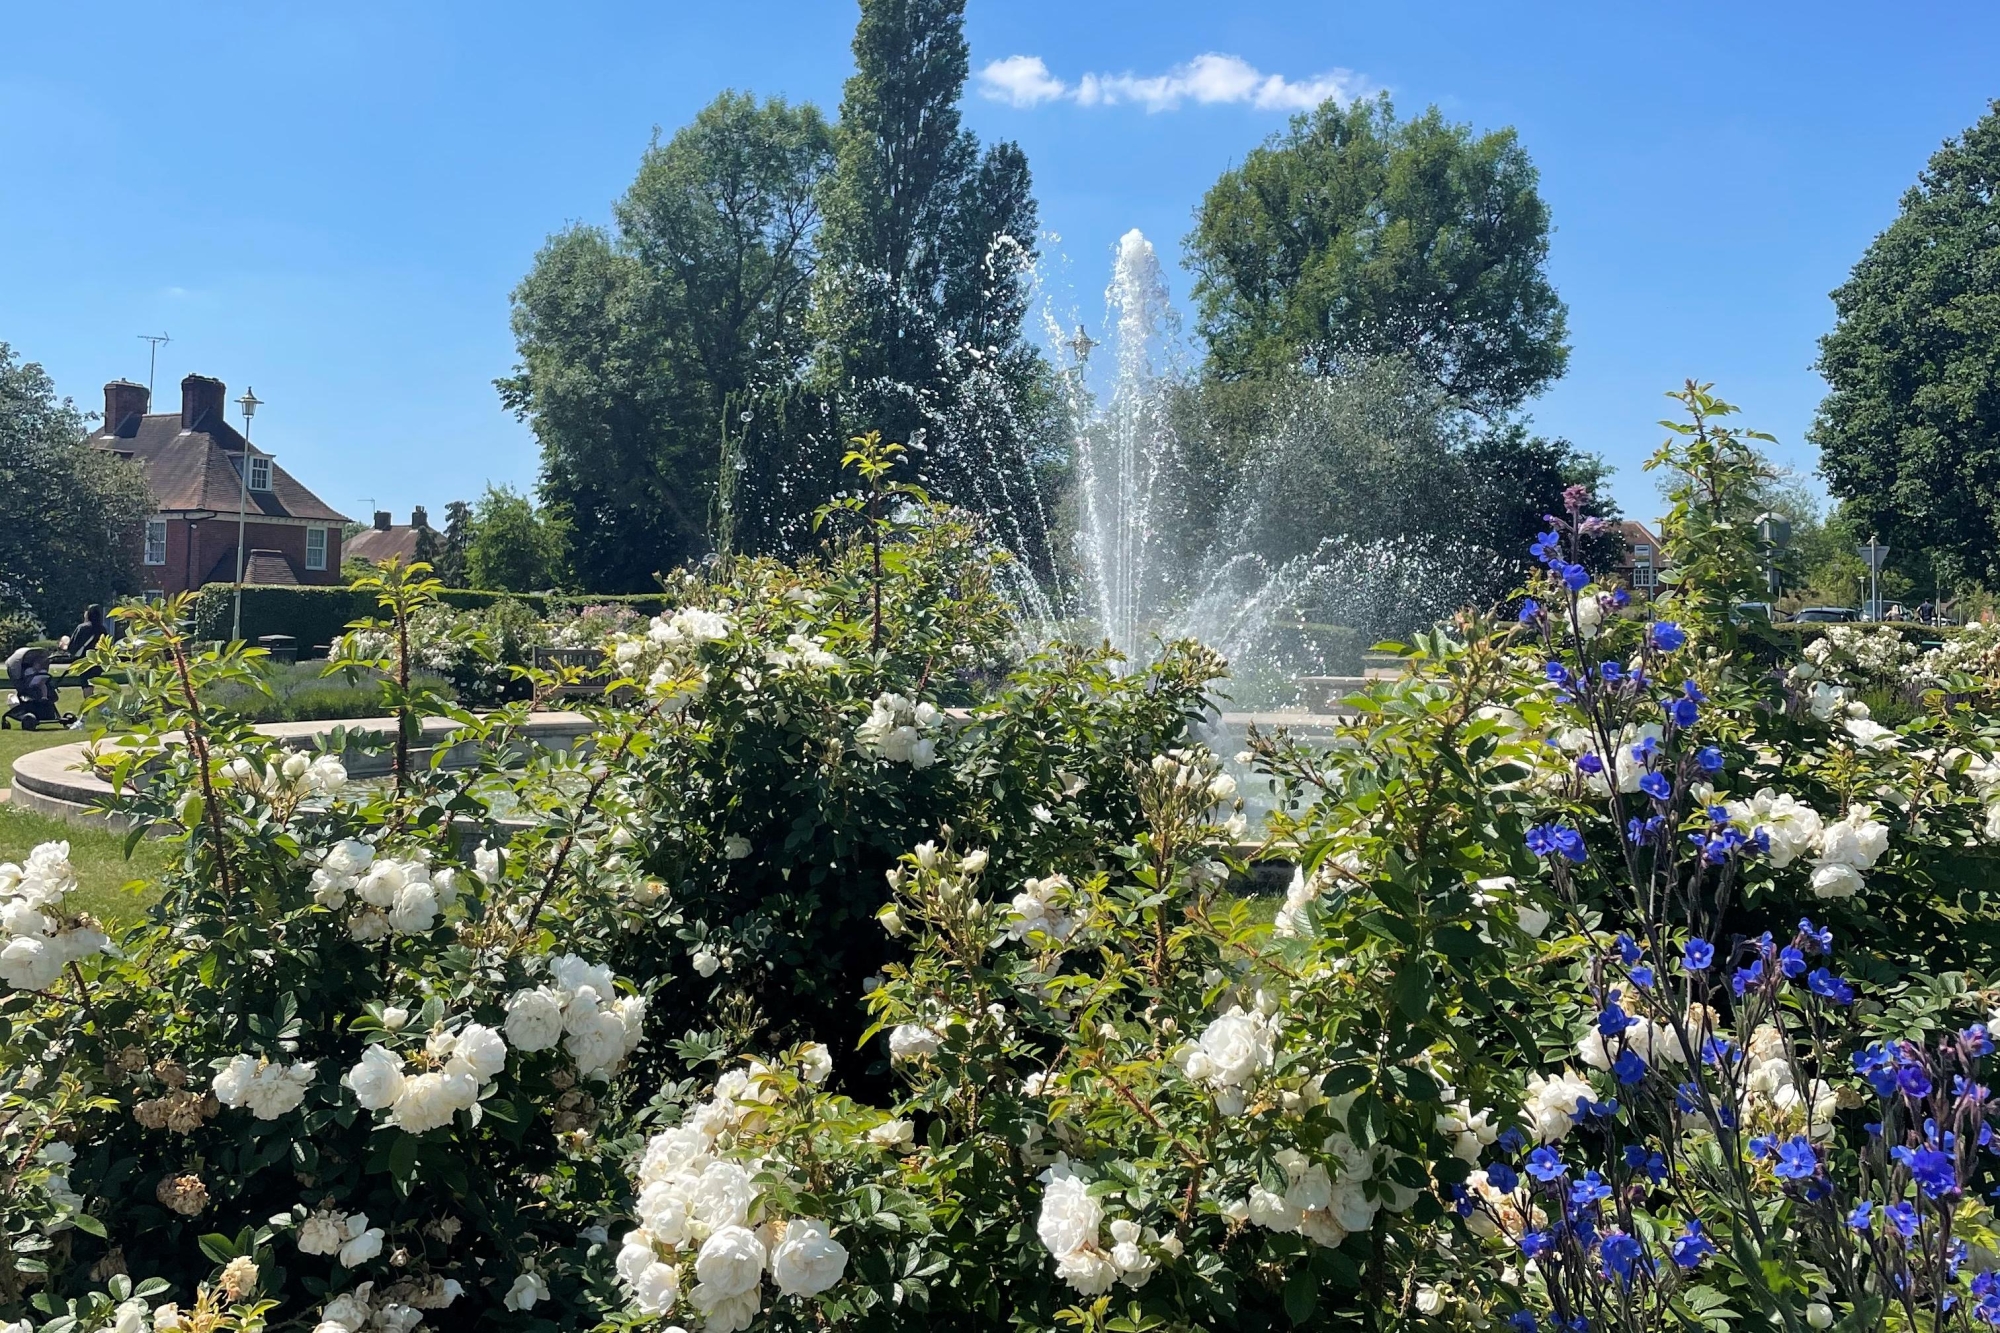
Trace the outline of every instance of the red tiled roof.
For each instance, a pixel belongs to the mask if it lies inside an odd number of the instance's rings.
[[[235,460],[247,446],[241,435],[225,422],[205,414],[194,429],[182,429],[180,412],[127,417],[90,437],[90,444],[137,459],[144,464],[158,512],[235,512],[240,486]],[[273,461],[271,490],[246,492],[251,513],[335,523],[348,521]]]
[[[394,525],[387,529],[369,527],[344,540],[342,551],[343,559],[361,559],[381,564],[395,557],[406,565],[415,561],[419,534],[427,530],[436,538],[435,530],[407,525]]]

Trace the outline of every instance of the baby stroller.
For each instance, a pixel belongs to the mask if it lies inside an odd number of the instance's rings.
[[[33,730],[44,724],[71,726],[76,722],[76,715],[61,713],[58,706],[58,688],[52,672],[51,653],[47,648],[23,647],[11,655],[5,663],[8,683],[12,691],[12,703],[0,716],[0,729],[17,722],[23,730]]]

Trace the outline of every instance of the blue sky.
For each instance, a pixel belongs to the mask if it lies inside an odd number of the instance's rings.
[[[0,339],[48,367],[63,391],[96,407],[104,379],[146,375],[145,332],[169,332],[158,375],[166,399],[184,372],[214,374],[265,399],[255,437],[349,515],[473,497],[487,481],[531,484],[538,464],[532,436],[501,409],[489,382],[512,366],[507,297],[545,235],[572,220],[604,221],[656,125],[668,134],[725,86],[837,106],[855,9],[847,2],[209,4],[15,6],[0,57]],[[1513,124],[1539,167],[1556,226],[1550,272],[1571,310],[1571,371],[1531,409],[1538,426],[1608,456],[1626,512],[1651,516],[1660,506],[1639,464],[1657,441],[1662,391],[1690,374],[1712,379],[1803,470],[1814,463],[1803,436],[1823,387],[1810,368],[1836,286],[1939,142],[1974,121],[2000,91],[2000,7],[1983,4],[1550,4],[969,0],[974,70],[1017,56],[1041,60],[1050,97],[1028,106],[1038,67],[1016,61],[1011,100],[968,93],[966,120],[984,139],[1017,138],[1033,164],[1056,277],[1095,321],[1116,237],[1136,225],[1160,245],[1179,296],[1178,245],[1203,190],[1315,88],[1387,89],[1407,112],[1431,103],[1480,129]]]

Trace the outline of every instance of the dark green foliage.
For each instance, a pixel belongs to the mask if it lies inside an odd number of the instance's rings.
[[[1482,413],[1511,409],[1561,375],[1567,360],[1566,309],[1545,275],[1550,220],[1535,170],[1511,129],[1480,135],[1446,121],[1434,107],[1411,121],[1398,121],[1386,97],[1344,108],[1331,100],[1255,150],[1208,191],[1186,245],[1213,373],[1231,376],[1303,367],[1323,374],[1365,356],[1408,355],[1437,387]]]
[[[726,92],[667,142],[650,147],[630,190],[617,207],[617,234],[582,225],[553,236],[514,295],[514,324],[521,360],[514,375],[498,383],[505,402],[533,424],[543,449],[542,494],[572,533],[571,567],[579,584],[608,591],[637,591],[653,586],[654,574],[696,560],[710,548],[717,470],[727,422],[789,378],[804,355],[804,306],[814,267],[820,181],[832,163],[829,133],[817,110]]]
[[[916,480],[934,494],[994,518],[1033,563],[1045,563],[1037,491],[1028,462],[1044,402],[1045,364],[1022,334],[1038,222],[1027,159],[1016,144],[1002,143],[981,152],[975,136],[961,127],[958,104],[969,67],[961,0],[864,0],[853,46],[857,69],[845,86],[814,317],[820,389],[836,400],[842,423],[916,448]]]
[[[446,525],[439,548],[431,562],[436,577],[448,587],[464,587],[467,582],[466,557],[472,534],[473,509],[470,503],[455,499],[446,505]]]
[[[2000,394],[2000,103],[1975,125],[1939,149],[1902,200],[1897,219],[1871,244],[1846,283],[1834,292],[1837,326],[1822,340],[1819,370],[1830,386],[1812,432],[1831,491],[1846,500],[1852,527],[1906,553],[1929,552],[1943,585],[2000,578]]]
[[[139,467],[84,444],[87,421],[68,398],[58,398],[52,381],[39,364],[18,362],[10,345],[0,341],[0,613],[28,613],[45,628],[67,630],[90,602],[107,603],[138,588],[141,523],[151,506]]]
[[[474,512],[465,558],[467,579],[478,586],[516,592],[544,590],[562,585],[567,564],[567,531],[559,516],[544,510],[538,511],[529,499],[508,487],[489,487]]]
[[[376,608],[374,594],[345,586],[320,587],[247,586],[243,591],[243,635],[252,642],[264,635],[281,634],[296,638],[301,653],[312,653],[331,644],[353,621],[371,616]],[[229,638],[234,585],[208,585],[193,596],[191,611],[191,635],[198,640],[213,641]],[[541,611],[551,611],[579,600],[487,590],[445,589],[437,600],[458,610],[480,609],[504,601],[518,601]],[[642,614],[656,614],[668,604],[666,596],[655,594],[588,598],[588,602],[625,605]]]

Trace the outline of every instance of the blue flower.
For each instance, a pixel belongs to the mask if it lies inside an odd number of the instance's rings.
[[[1612,1072],[1621,1085],[1631,1085],[1642,1081],[1645,1076],[1647,1068],[1645,1061],[1629,1048],[1619,1055],[1612,1065]]]
[[[1857,1232],[1867,1233],[1872,1227],[1872,1203],[1862,1202],[1851,1211],[1846,1220],[1848,1227]]]
[[[1686,679],[1683,685],[1683,693],[1686,699],[1697,704],[1707,702],[1708,697],[1693,679]]]
[[[1509,1318],[1508,1325],[1510,1333],[1538,1333],[1539,1326],[1535,1314],[1526,1310],[1515,1311]]]
[[[1682,729],[1690,728],[1695,725],[1699,717],[1699,707],[1691,700],[1683,698],[1666,701],[1664,706],[1668,717],[1673,724]]]
[[[1695,757],[1697,765],[1707,773],[1720,773],[1725,765],[1725,759],[1719,748],[1711,745],[1703,747],[1698,751]]]
[[[1750,1138],[1748,1148],[1752,1157],[1761,1160],[1770,1156],[1777,1150],[1778,1143],[1775,1135],[1761,1135]]]
[[[1555,1248],[1555,1240],[1551,1233],[1545,1230],[1525,1232],[1520,1241],[1520,1247],[1525,1257],[1533,1259],[1548,1253]]]
[[[1607,1038],[1617,1036],[1633,1025],[1633,1020],[1615,1001],[1607,1005],[1599,1015],[1595,1024],[1598,1032]]]
[[[1699,1219],[1689,1219],[1683,1232],[1672,1240],[1670,1248],[1671,1257],[1677,1266],[1683,1269],[1694,1269],[1705,1257],[1716,1253],[1716,1248],[1704,1233],[1703,1227]]]
[[[1639,780],[1638,787],[1643,793],[1657,800],[1665,801],[1671,797],[1672,787],[1670,779],[1663,773],[1656,771],[1645,773]]]
[[[1600,1254],[1604,1275],[1608,1278],[1615,1277],[1622,1281],[1630,1281],[1635,1267],[1640,1265],[1644,1258],[1644,1250],[1637,1238],[1621,1231],[1613,1231],[1606,1234],[1600,1246]]]
[[[1911,1203],[1899,1202],[1888,1206],[1883,1211],[1885,1216],[1899,1234],[1906,1238],[1915,1236],[1920,1227],[1920,1218],[1916,1208]]]
[[[1854,987],[1846,980],[1833,975],[1828,969],[1822,967],[1811,972],[1807,978],[1809,988],[1813,993],[1841,1006],[1853,1004],[1856,994]]]
[[[1671,652],[1680,648],[1686,642],[1686,635],[1676,623],[1665,621],[1654,622],[1649,631],[1649,640],[1655,649],[1665,652]]]
[[[1583,773],[1589,775],[1596,775],[1602,773],[1605,767],[1602,759],[1595,752],[1588,752],[1577,758],[1576,767]]]
[[[1644,737],[1631,747],[1631,756],[1638,763],[1650,765],[1660,750],[1659,738],[1649,735]]]
[[[1749,990],[1757,988],[1762,982],[1764,974],[1764,960],[1760,958],[1754,960],[1746,967],[1737,970],[1732,977],[1732,988],[1734,995],[1740,998]]]
[[[1611,595],[1611,601],[1614,607],[1623,608],[1629,604],[1631,599],[1628,591],[1622,586],[1614,589]]]
[[[1654,985],[1655,975],[1652,966],[1641,966],[1631,967],[1628,974],[1633,984],[1642,989],[1649,989]]]
[[[1525,1135],[1519,1128],[1511,1126],[1501,1131],[1495,1143],[1501,1151],[1510,1155],[1518,1153],[1526,1144],[1527,1140]]]
[[[1519,1183],[1519,1176],[1513,1167],[1504,1162],[1495,1162],[1486,1167],[1487,1181],[1495,1189],[1503,1193],[1510,1193],[1516,1189]]]
[[[1788,946],[1778,954],[1778,966],[1786,978],[1795,979],[1807,971],[1807,961],[1803,953],[1795,947]]]
[[[1802,918],[1799,924],[1799,933],[1801,945],[1809,951],[1830,952],[1833,944],[1833,934],[1830,928],[1817,927],[1809,918]]]
[[[1636,845],[1656,840],[1666,825],[1663,816],[1654,815],[1643,819],[1635,817],[1628,820],[1627,835],[1628,841]]]
[[[1682,965],[1685,970],[1692,972],[1706,971],[1712,964],[1714,959],[1714,947],[1711,942],[1700,939],[1694,939],[1687,942],[1684,948]]]
[[[1801,1180],[1809,1178],[1817,1173],[1819,1166],[1818,1160],[1809,1140],[1803,1136],[1795,1136],[1779,1148],[1774,1169],[1776,1175],[1783,1179]]]
[[[1614,938],[1614,947],[1619,954],[1622,962],[1629,966],[1639,961],[1643,954],[1642,948],[1627,935],[1621,933]]]
[[[1566,587],[1573,592],[1580,592],[1589,585],[1591,578],[1589,570],[1579,564],[1567,564],[1560,566],[1559,571]],[[1558,567],[1551,565],[1552,569]]]
[[[1852,1061],[1855,1072],[1865,1076],[1878,1096],[1889,1097],[1897,1091],[1896,1059],[1893,1050],[1884,1043],[1875,1043],[1853,1054]]]
[[[1540,618],[1542,614],[1542,606],[1533,598],[1525,598],[1523,602],[1518,616],[1520,623],[1529,624]]]
[[[1967,1046],[1971,1055],[1981,1057],[1992,1054],[1995,1048],[1986,1025],[1976,1023],[1960,1033],[1960,1038]]]
[[[1552,683],[1567,688],[1573,684],[1573,677],[1568,667],[1560,661],[1551,660],[1545,663],[1544,669],[1546,678]]]
[[[1958,1192],[1957,1165],[1953,1154],[1925,1146],[1916,1150],[1907,1164],[1915,1181],[1927,1197],[1934,1200]]]
[[[1535,1149],[1528,1157],[1526,1168],[1530,1176],[1544,1183],[1558,1179],[1565,1175],[1567,1168],[1553,1149],[1545,1145]]]
[[[1588,854],[1581,832],[1562,824],[1548,824],[1532,827],[1525,836],[1526,847],[1534,854],[1541,857],[1559,855],[1573,862],[1583,862]]]
[[[1934,1086],[1931,1076],[1922,1066],[1913,1062],[1905,1062],[1896,1071],[1896,1086],[1904,1094],[1914,1099],[1920,1099],[1930,1094]]]
[[[1704,1062],[1720,1067],[1726,1067],[1736,1059],[1736,1050],[1733,1040],[1725,1037],[1710,1036],[1704,1043],[1702,1057]]]
[[[1539,562],[1546,563],[1560,548],[1561,537],[1558,531],[1552,529],[1539,535],[1531,544],[1529,548],[1531,555]]]
[[[1570,1202],[1573,1206],[1582,1208],[1611,1197],[1612,1189],[1603,1180],[1600,1174],[1594,1170],[1585,1174],[1583,1178],[1573,1183],[1570,1190]]]

